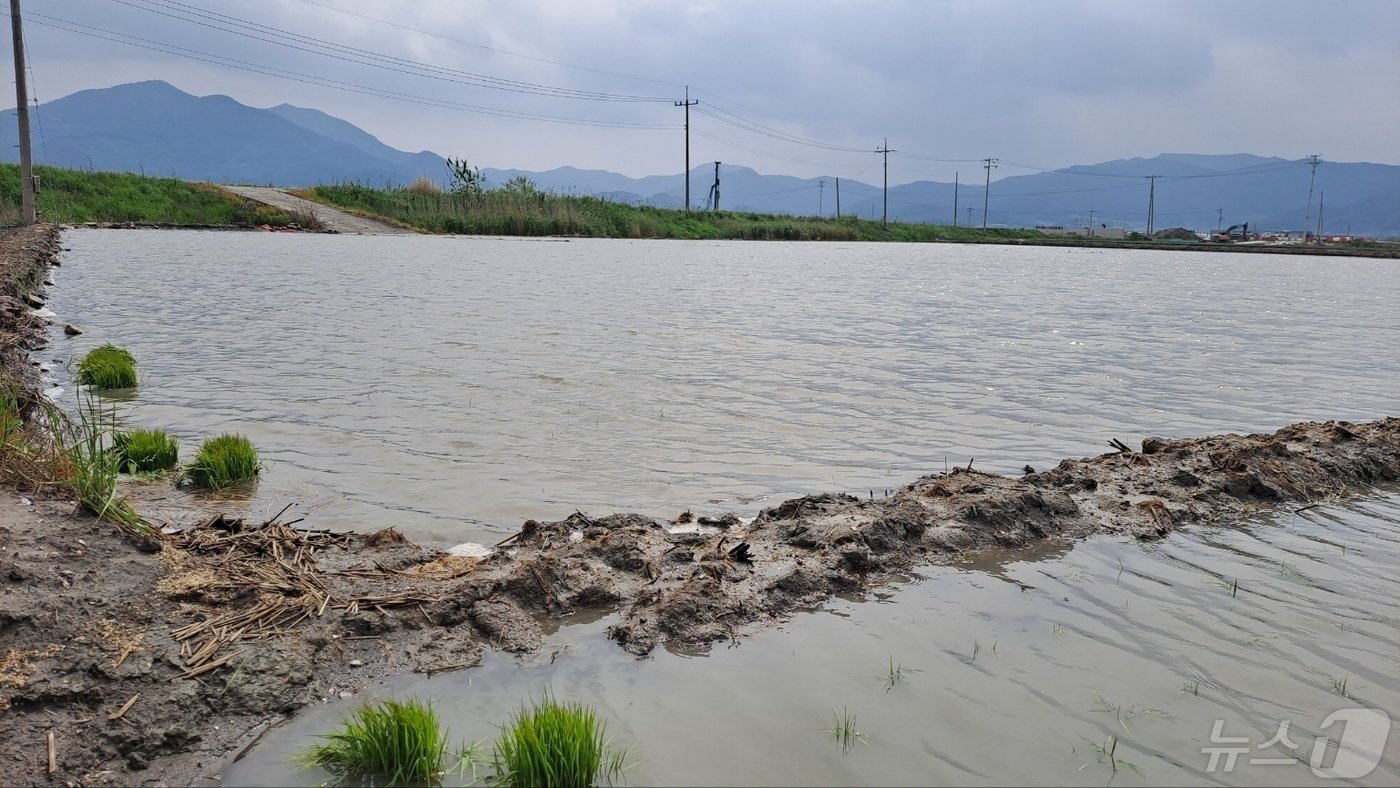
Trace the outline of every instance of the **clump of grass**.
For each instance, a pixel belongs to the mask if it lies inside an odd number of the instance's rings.
[[[312,746],[296,759],[304,767],[320,767],[341,776],[386,778],[391,785],[429,782],[443,773],[447,747],[447,736],[431,704],[415,699],[399,701],[390,699],[360,706],[348,717],[342,719],[338,727],[323,737],[324,741]]]
[[[824,730],[829,733],[841,744],[843,754],[848,754],[856,743],[868,744],[866,737],[856,728],[856,715],[849,713],[848,708],[844,707],[838,712],[833,708],[834,723],[832,727]]]
[[[197,486],[216,490],[255,479],[261,468],[257,452],[246,437],[238,434],[225,434],[206,440],[199,450],[194,461],[184,469],[184,476]]]
[[[146,473],[169,470],[178,463],[178,441],[163,430],[135,429],[127,432],[117,432],[113,434],[113,450],[120,470],[129,473]]]
[[[45,410],[56,445],[62,446],[68,462],[66,477],[60,481],[72,489],[82,508],[97,516],[143,534],[152,534],[152,529],[127,501],[116,493],[117,479],[120,471],[117,458],[108,442],[116,427],[116,415],[112,408],[102,406],[90,398],[80,404],[78,426],[68,425],[55,407],[47,406]]]
[[[108,343],[92,350],[79,362],[77,378],[80,383],[100,391],[134,388],[138,384],[135,361],[131,353],[124,349]]]
[[[604,737],[605,725],[592,708],[580,703],[560,703],[547,694],[543,700],[521,708],[503,729],[495,750],[496,778],[499,784],[512,787],[579,786],[595,786],[600,777],[610,780],[621,773],[624,767],[625,752],[610,749]]]

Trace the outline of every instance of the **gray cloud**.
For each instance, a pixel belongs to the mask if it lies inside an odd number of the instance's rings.
[[[897,0],[876,5],[819,0],[736,1],[608,0],[481,2],[438,0],[391,4],[361,0],[180,0],[190,5],[296,33],[446,68],[582,90],[678,97],[687,82],[705,110],[723,110],[787,134],[862,150],[858,154],[800,145],[694,114],[693,163],[717,158],[771,172],[872,178],[879,170],[873,148],[887,136],[893,148],[930,157],[973,160],[988,155],[1050,167],[1171,151],[1256,153],[1294,158],[1316,152],[1330,159],[1400,162],[1400,3],[1222,2],[1132,3],[1080,0],[1052,3]],[[194,93],[225,93],[258,107],[290,102],[343,116],[398,147],[466,156],[485,165],[541,169],[567,164],[641,174],[677,171],[681,165],[681,131],[598,128],[502,118],[371,97],[179,58],[43,27],[33,16],[28,36],[40,99],[129,80],[161,78]],[[151,8],[175,9],[174,0],[129,0],[146,11],[111,0],[73,0],[28,10],[196,50],[372,88],[527,113],[614,122],[679,125],[682,111],[669,105],[592,102],[482,89],[334,60],[213,29],[228,24],[209,18],[203,27],[152,13]],[[976,164],[893,157],[891,181],[981,174]],[[465,45],[321,8],[328,5],[498,49]]]

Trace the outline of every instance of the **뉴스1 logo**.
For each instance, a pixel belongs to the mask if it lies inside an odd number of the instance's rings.
[[[1358,779],[1367,776],[1379,765],[1391,727],[1390,717],[1379,709],[1359,707],[1338,710],[1327,716],[1320,727],[1327,735],[1314,739],[1308,759],[1309,767],[1316,777],[1331,779]],[[1224,729],[1225,720],[1215,720],[1210,738],[1212,745],[1201,748],[1202,754],[1209,756],[1205,769],[1206,773],[1232,773],[1239,756],[1251,752],[1249,736],[1226,736]],[[1274,736],[1252,749],[1269,750],[1280,744],[1287,751],[1296,753],[1299,748],[1289,737],[1290,720],[1281,720]],[[1292,765],[1299,761],[1299,757],[1252,757],[1247,760],[1252,765]]]

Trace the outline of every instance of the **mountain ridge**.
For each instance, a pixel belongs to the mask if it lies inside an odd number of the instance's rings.
[[[284,104],[255,108],[223,95],[195,96],[159,79],[75,92],[37,107],[43,126],[43,148],[36,147],[36,162],[72,168],[120,170],[219,182],[295,186],[352,181],[374,186],[404,185],[422,176],[441,184],[448,178],[443,157],[431,151],[408,152],[393,148],[360,127],[316,109]],[[1325,211],[1326,230],[1371,235],[1400,235],[1400,165],[1325,161],[1318,168],[1313,209],[1306,210],[1311,162],[1247,154],[1168,153],[1047,169],[1003,160],[1001,172],[1014,172],[990,183],[986,224],[996,226],[1083,226],[1089,222],[1139,229],[1145,225],[1151,176],[1155,174],[1155,226],[1206,229],[1247,221],[1262,229],[1295,230]],[[764,174],[741,164],[720,165],[720,208],[797,215],[833,214],[839,199],[842,213],[878,219],[885,203],[879,186],[850,179]],[[685,207],[683,173],[630,177],[606,170],[566,166],[544,171],[483,167],[488,184],[499,185],[519,175],[530,179],[543,189],[666,208]],[[887,193],[891,220],[982,225],[983,183],[954,184],[926,179],[892,186]],[[706,208],[715,171],[708,162],[691,171],[691,206]],[[0,124],[0,140],[10,161],[17,159],[15,127]]]

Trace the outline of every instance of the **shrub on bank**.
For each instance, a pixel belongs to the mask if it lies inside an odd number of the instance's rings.
[[[224,434],[206,441],[201,446],[194,461],[185,469],[184,474],[194,485],[215,490],[255,479],[261,468],[257,452],[245,436],[234,434]]]
[[[144,473],[169,470],[178,463],[178,441],[163,430],[136,429],[126,432],[116,432],[113,436],[113,450],[120,469],[128,473]]]
[[[77,379],[79,383],[100,391],[134,388],[138,383],[134,356],[128,351],[108,343],[92,350],[79,362]]]
[[[431,705],[422,701],[412,699],[405,701],[388,700],[361,705],[350,717],[342,719],[338,727],[324,737],[324,742],[312,746],[300,759],[302,765],[320,767],[343,777],[388,779],[388,785],[429,784],[443,772],[443,764],[447,751],[447,735]]]

